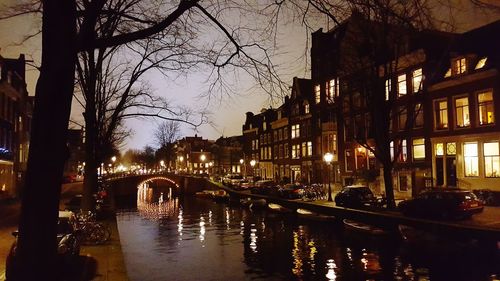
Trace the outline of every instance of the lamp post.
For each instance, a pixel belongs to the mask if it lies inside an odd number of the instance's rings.
[[[204,163],[206,159],[206,155],[205,154],[201,154],[200,159],[202,163],[204,169],[205,168],[205,164]],[[199,173],[201,174],[203,170],[201,168]]]
[[[332,202],[331,190],[330,175],[330,165],[333,159],[333,154],[328,152],[324,154],[323,158],[327,165],[328,181],[328,201]]]
[[[115,157],[117,156],[113,156],[111,157],[112,165],[112,173],[115,173],[115,162],[117,158]]]
[[[255,172],[254,167],[256,163],[256,161],[252,159],[250,162],[250,164],[252,168],[252,174],[253,176],[252,181],[255,181]]]
[[[242,166],[243,168],[244,160],[242,159],[239,160],[240,164],[240,172],[244,172],[242,171],[241,170]],[[246,179],[246,168],[245,171],[243,174]]]
[[[161,160],[160,163],[160,171],[164,170],[165,164],[164,160]]]

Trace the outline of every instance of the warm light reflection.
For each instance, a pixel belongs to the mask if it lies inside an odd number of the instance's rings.
[[[256,233],[257,231],[256,227],[255,229],[255,224],[252,224],[251,227],[253,227],[249,230],[251,231],[250,236],[250,248],[254,254],[255,253],[257,252],[257,238],[258,238]]]
[[[183,230],[183,213],[182,208],[180,211],[179,209],[178,222],[177,227],[178,225],[179,240],[182,240]]]
[[[300,225],[297,230],[293,232],[293,247],[292,252],[293,264],[294,266],[292,270],[293,274],[299,277],[303,276],[305,265],[309,265],[311,272],[315,273],[315,258],[317,251],[316,244],[314,240],[310,238],[309,234],[307,230],[304,226]]]
[[[166,200],[162,191],[159,195],[155,195],[153,188],[150,188],[148,183],[144,183],[139,186],[137,193],[137,209],[140,215],[145,218],[155,220],[171,217],[175,216],[179,209],[179,203],[177,198],[173,199],[169,198]]]
[[[230,228],[230,215],[229,210],[226,206],[225,213],[226,221],[225,221],[226,223],[226,227],[228,231]]]
[[[200,229],[200,233],[199,238],[201,242],[204,242],[205,238],[205,234],[206,230],[205,225],[205,220],[203,216],[200,216],[200,224],[199,222]],[[203,245],[202,245],[203,247],[205,246]]]
[[[240,221],[240,235],[244,235],[244,231],[245,227],[244,228],[245,225],[243,221]]]
[[[326,265],[328,269],[328,271],[326,275],[327,279],[332,281],[336,280],[336,274],[335,270],[337,267],[335,263],[334,259],[328,259]]]
[[[362,250],[362,255],[361,262],[363,266],[363,270],[370,274],[374,274],[379,272],[381,271],[381,267],[379,262],[379,258],[378,254],[369,252],[365,249]]]

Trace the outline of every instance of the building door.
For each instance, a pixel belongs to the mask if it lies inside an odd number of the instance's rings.
[[[444,183],[444,176],[445,178],[444,171],[444,162],[442,157],[438,157],[440,158],[436,158],[436,186],[442,186]]]
[[[451,157],[449,155],[446,159],[446,172],[447,170],[446,179],[447,186],[451,186],[456,187],[457,185],[456,166],[456,161],[455,157]]]

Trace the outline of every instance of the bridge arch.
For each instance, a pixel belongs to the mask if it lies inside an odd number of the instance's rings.
[[[138,187],[143,185],[144,184],[154,181],[161,180],[166,181],[172,184],[178,189],[180,188],[179,184],[173,180],[167,177],[163,176],[155,176],[146,179],[140,182],[139,183],[137,186]]]

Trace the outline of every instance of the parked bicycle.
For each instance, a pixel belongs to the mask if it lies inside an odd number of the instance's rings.
[[[110,239],[111,235],[110,227],[102,223],[96,221],[96,217],[95,213],[91,212],[84,212],[80,211],[80,212],[76,214],[76,218],[74,222],[74,227],[80,231],[81,235],[81,240],[83,244],[91,245],[95,245],[102,244],[106,242]]]

